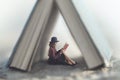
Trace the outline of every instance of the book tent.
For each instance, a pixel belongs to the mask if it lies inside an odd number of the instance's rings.
[[[12,54],[9,60],[8,66],[11,68],[14,68],[25,71],[31,71],[32,67],[33,64],[37,62],[42,58],[42,54],[40,53],[44,53],[45,48],[47,44],[46,42],[48,42],[51,36],[51,33],[54,27],[53,27],[56,22],[57,17],[59,13],[57,12],[60,12],[72,36],[80,50],[83,57],[87,65],[88,70],[89,69],[93,69],[102,65],[109,66],[110,59],[112,55],[110,48],[102,33],[99,28],[97,24],[92,24],[96,22],[95,21],[92,17],[91,13],[89,12],[84,12],[88,9],[83,6],[84,8],[85,9],[79,8],[78,8],[77,2],[74,0],[38,0],[35,6],[34,7],[32,12],[22,32],[20,37],[15,46]],[[90,22],[92,23],[88,23],[88,20],[92,21]],[[85,13],[83,16],[83,12]]]

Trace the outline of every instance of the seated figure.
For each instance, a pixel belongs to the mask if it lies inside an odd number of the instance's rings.
[[[63,48],[57,51],[56,50],[56,43],[60,41],[57,40],[57,37],[52,37],[49,45],[49,52],[48,57],[49,55],[48,63],[51,64],[65,64],[73,66],[77,64],[78,63],[74,61],[67,56],[66,56],[65,52],[66,48],[67,50],[68,44],[66,43]]]

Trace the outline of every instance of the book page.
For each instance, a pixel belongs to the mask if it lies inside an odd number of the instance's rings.
[[[63,48],[63,49],[65,52],[68,47],[70,45],[67,43],[66,42]]]

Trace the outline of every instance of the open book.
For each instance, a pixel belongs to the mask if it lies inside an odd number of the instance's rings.
[[[110,48],[102,34],[97,25],[93,25],[91,24],[95,24],[93,20],[91,20],[92,22],[88,24],[88,23],[90,20],[88,19],[92,19],[91,15],[86,12],[87,10],[84,6],[80,7],[83,8],[80,10],[85,10],[86,14],[85,12],[84,18],[82,11],[79,10],[76,5],[75,0],[38,0],[28,21],[22,33],[20,38],[13,51],[13,54],[10,59],[9,67],[15,68],[26,71],[30,71],[32,66],[37,58],[40,59],[42,55],[43,52],[42,52],[45,47],[44,46],[51,35],[50,34],[53,28],[54,22],[55,22],[57,18],[58,10],[59,10],[64,18],[65,22],[66,22],[69,29],[81,52],[86,62],[88,69],[92,69],[100,66],[104,64],[105,65],[107,65],[109,63],[111,56],[111,52]],[[68,46],[66,43],[63,48],[66,50]]]
[[[65,52],[68,47],[70,45],[67,43],[66,42],[63,48],[62,48]]]

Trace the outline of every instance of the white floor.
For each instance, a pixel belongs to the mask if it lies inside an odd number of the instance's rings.
[[[33,66],[33,68],[31,72],[24,72],[12,69],[10,69],[2,71],[2,68],[1,71],[1,76],[2,78],[0,80],[28,80],[119,80],[120,78],[119,74],[120,72],[120,59],[114,58],[113,57],[111,61],[113,62],[113,68],[103,68],[95,70],[86,70],[86,66],[84,61],[82,57],[78,58],[80,59],[74,59],[79,63],[75,66],[59,65],[50,65],[45,62],[47,61],[42,61],[39,63]],[[3,74],[3,78],[2,76]]]

